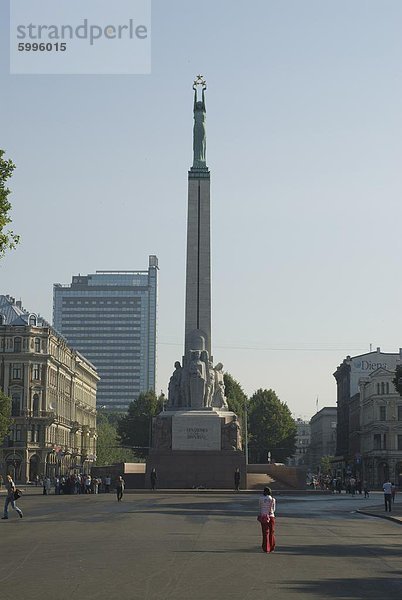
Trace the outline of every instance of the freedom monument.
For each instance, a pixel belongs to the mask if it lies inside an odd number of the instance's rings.
[[[152,445],[147,463],[147,482],[153,467],[157,470],[159,488],[183,488],[204,486],[210,488],[234,488],[234,471],[239,467],[241,476],[241,486],[245,487],[246,470],[245,459],[242,449],[240,426],[237,415],[227,409],[222,363],[214,364],[211,349],[210,191],[210,173],[206,163],[206,106],[205,101],[206,81],[200,74],[193,83],[194,97],[193,164],[188,174],[187,262],[186,271],[185,337],[183,361],[177,361],[169,385],[167,409],[154,418],[152,432]]]

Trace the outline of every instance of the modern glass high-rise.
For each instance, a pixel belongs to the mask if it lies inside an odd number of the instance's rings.
[[[72,284],[54,284],[53,313],[53,327],[64,336],[72,346],[94,363],[101,379],[98,385],[97,398],[97,407],[104,407],[108,410],[120,411],[126,410],[130,402],[136,399],[140,393],[155,388],[156,364],[156,334],[158,278],[158,258],[152,254],[149,258],[149,268],[145,271],[98,271],[94,274],[72,276]]]

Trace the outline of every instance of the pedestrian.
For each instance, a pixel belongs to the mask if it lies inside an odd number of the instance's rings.
[[[154,490],[156,489],[157,477],[157,473],[155,468],[154,467],[151,471],[150,477],[151,485],[151,489]]]
[[[91,480],[91,476],[88,474],[85,479],[85,494],[91,494],[91,488],[92,484]]]
[[[396,491],[396,486],[394,482],[391,482],[391,488],[392,502],[395,503]]]
[[[43,481],[43,495],[49,495],[51,490],[51,481],[49,477],[47,476],[46,476]]]
[[[349,484],[350,482],[350,492],[352,496],[355,496],[356,488],[356,479],[352,476],[350,479]]]
[[[263,552],[269,553],[274,551],[276,546],[275,537],[275,518],[276,500],[272,497],[272,493],[270,487],[265,487],[262,495],[259,500],[259,511],[258,520],[261,524],[262,532],[262,548]]]
[[[364,480],[363,483],[364,498],[369,498],[369,488],[367,480]]]
[[[384,497],[385,507],[385,511],[387,511],[391,512],[392,498],[392,486],[391,482],[387,479],[387,480],[383,485]]]
[[[8,507],[10,503],[12,507],[17,513],[21,519],[23,514],[21,510],[15,503],[15,497],[16,487],[14,482],[11,476],[7,475],[6,485],[6,489],[7,493],[5,500],[3,520],[8,520]]]
[[[238,491],[239,491],[240,482],[240,478],[241,476],[239,467],[237,467],[234,474],[234,480],[235,490]]]
[[[93,481],[93,492],[94,494],[98,494],[99,487],[99,483],[100,483],[99,479],[95,477],[92,481]]]
[[[125,487],[125,483],[123,478],[121,477],[123,476],[119,476],[117,480],[116,486],[117,500],[119,502],[122,500]]]
[[[105,492],[108,493],[110,492],[111,480],[111,476],[109,475],[105,477]]]

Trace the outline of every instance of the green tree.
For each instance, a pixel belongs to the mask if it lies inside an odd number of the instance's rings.
[[[395,388],[398,393],[402,396],[402,365],[398,365],[396,368],[395,375],[393,382]]]
[[[11,417],[11,399],[7,396],[0,389],[0,444],[2,444],[4,438],[8,431],[12,420]]]
[[[152,418],[158,414],[162,410],[163,404],[163,396],[157,397],[154,391],[151,390],[139,395],[138,399],[130,403],[127,414],[118,422],[118,433],[124,446],[133,448],[138,456],[143,457],[147,456],[151,442]]]
[[[0,259],[4,256],[6,250],[15,248],[19,241],[19,237],[10,230],[5,231],[5,228],[11,221],[10,213],[11,207],[8,197],[11,192],[6,186],[7,180],[12,176],[15,166],[11,160],[5,160],[3,157],[5,151],[0,149]]]
[[[242,388],[240,384],[228,373],[224,373],[225,394],[227,399],[229,410],[233,411],[239,418],[243,430],[245,406],[247,402],[247,397]]]
[[[97,437],[96,466],[103,466],[121,462],[134,462],[137,460],[134,452],[130,449],[122,447],[117,428],[108,418],[108,417],[100,413],[97,420]]]
[[[332,470],[332,464],[331,462],[334,457],[329,455],[326,455],[321,457],[320,464],[320,469],[322,474],[324,475],[331,474]]]
[[[285,402],[280,401],[276,394],[272,389],[268,390],[258,389],[249,400],[249,445],[251,460],[257,463],[262,463],[267,462],[268,452],[271,452],[272,459],[278,462],[284,462],[286,458],[293,455],[295,451],[296,426],[290,411]]]

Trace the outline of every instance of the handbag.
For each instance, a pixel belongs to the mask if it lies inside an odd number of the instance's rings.
[[[17,487],[16,490],[14,492],[14,500],[15,500],[19,499],[22,495],[21,489],[20,491]]]

